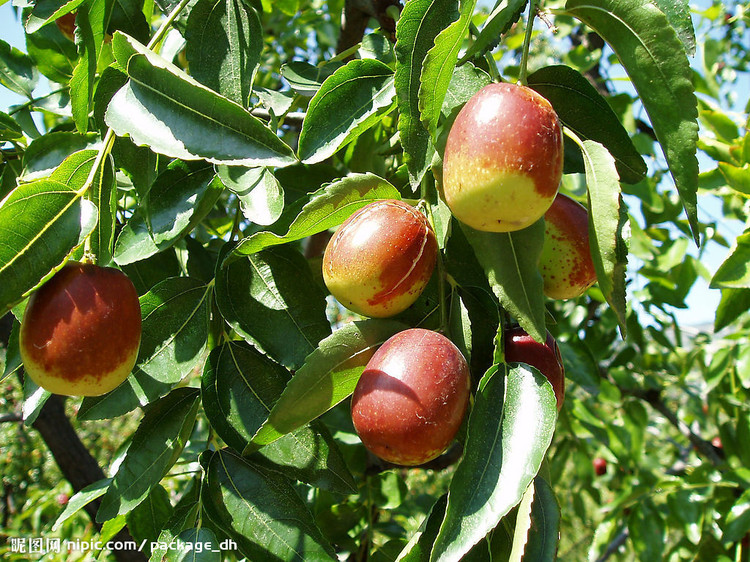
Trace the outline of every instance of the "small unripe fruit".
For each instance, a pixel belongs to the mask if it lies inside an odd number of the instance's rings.
[[[601,476],[606,473],[607,463],[606,459],[599,457],[593,459],[592,463],[594,471],[597,476]]]
[[[437,258],[437,242],[433,231],[426,218],[414,208],[398,200],[384,200],[371,203],[351,215],[338,229],[327,245],[323,260],[323,277],[326,285],[333,296],[348,309],[363,315],[373,317],[387,317],[400,313],[414,303],[426,286],[432,274]]]
[[[366,448],[379,457],[391,463],[408,466],[420,465],[438,456],[448,448],[461,425],[468,403],[470,391],[470,376],[468,364],[458,348],[447,338],[436,332],[416,328],[403,331],[390,338],[379,348],[368,363],[358,382],[352,398],[352,419],[355,429]]]
[[[557,115],[548,100],[528,87],[505,83],[493,83],[478,91],[460,111],[448,135],[443,162],[443,194],[447,204],[456,218],[475,229],[484,231],[507,232],[519,230],[532,224],[542,217],[553,201],[558,190],[563,170],[563,138],[561,125]]]
[[[548,379],[553,388],[556,399],[557,409],[560,410],[563,404],[565,391],[564,367],[558,345],[549,332],[547,332],[545,343],[539,343],[521,328],[516,326],[506,331],[504,335],[504,350],[506,362],[522,362],[534,367]]]
[[[715,436],[711,441],[712,446],[717,449],[723,449],[723,444],[720,436]]]
[[[550,209],[545,214],[545,240],[539,262],[539,270],[544,282],[544,294],[550,298],[563,300],[581,296],[597,279],[589,244],[588,213],[585,207],[563,194],[558,194]]]
[[[70,261],[46,283],[32,295],[24,313],[20,333],[20,351],[25,370],[34,382],[52,393],[74,396],[96,396],[111,391],[125,380],[132,370],[137,358],[141,339],[141,312],[137,292],[129,278],[119,270]]]
[[[69,498],[68,494],[64,493],[61,493],[57,495],[56,500],[58,504],[58,505],[62,506],[67,505],[68,502],[70,498]]]

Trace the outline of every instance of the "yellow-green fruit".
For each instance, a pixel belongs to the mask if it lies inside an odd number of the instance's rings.
[[[475,229],[484,231],[507,232],[519,230],[532,224],[542,217],[552,203],[558,190],[563,171],[563,139],[560,121],[551,105],[545,98],[528,87],[505,83],[493,83],[483,88],[469,100],[459,113],[448,135],[443,162],[443,194],[447,204],[456,218]]]
[[[595,268],[590,254],[588,223],[588,212],[581,204],[562,194],[558,194],[553,204],[545,214],[545,239],[539,262],[539,269],[544,282],[544,292],[547,297],[561,300],[579,297],[597,280]]]
[[[413,304],[424,289],[432,274],[437,258],[437,243],[433,230],[424,216],[411,206],[397,200],[384,200],[371,203],[351,215],[338,229],[327,245],[323,260],[323,276],[325,284],[333,296],[348,309],[363,315],[373,317],[389,317],[401,312]]]

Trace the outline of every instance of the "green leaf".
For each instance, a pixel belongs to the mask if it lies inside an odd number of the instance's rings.
[[[665,522],[653,500],[648,497],[638,503],[637,508],[633,509],[628,519],[629,535],[638,560],[662,560],[665,548]]]
[[[210,303],[210,288],[195,279],[184,277],[174,277],[161,282],[146,294],[140,297],[142,316],[142,339],[135,370],[121,386],[102,396],[84,398],[78,414],[79,419],[103,419],[117,416],[154,401],[166,394],[178,382],[202,365],[207,347]]]
[[[718,306],[716,310],[714,325],[714,331],[717,332],[726,327],[750,309],[750,289],[724,289]]]
[[[687,215],[694,239],[699,242],[699,226],[697,216],[698,163],[696,153],[698,135],[697,104],[692,83],[692,71],[683,45],[667,18],[650,0],[568,0],[566,6],[568,13],[582,21],[599,33],[612,48],[625,68],[651,120],[655,134],[662,148]]]
[[[111,262],[116,220],[117,192],[115,184],[115,176],[112,157],[105,159],[104,164],[95,175],[87,196],[88,200],[95,204],[98,210],[98,219],[97,224],[90,237],[91,251],[96,257],[98,265],[107,265]],[[98,154],[97,150],[82,150],[71,155],[51,174],[50,180],[58,181],[69,186],[83,186],[87,180]]]
[[[559,65],[545,67],[531,74],[528,78],[528,85],[550,101],[564,125],[572,130],[581,138],[595,141],[604,145],[615,159],[620,178],[626,183],[633,184],[642,180],[647,172],[646,163],[634,146],[627,132],[610,106],[589,81],[578,72],[567,66]]]
[[[397,22],[395,51],[397,60],[395,75],[395,82],[399,111],[399,121],[398,126],[400,139],[408,169],[410,182],[413,187],[417,185],[431,163],[433,149],[430,143],[430,134],[421,123],[419,94],[422,66],[439,33],[458,18],[457,0],[410,0],[404,7]]]
[[[28,54],[35,63],[39,72],[54,82],[65,85],[69,83],[76,65],[77,57],[77,52],[75,44],[62,34],[56,25],[48,25],[39,29],[32,34],[26,34],[26,46]],[[27,10],[23,10],[26,16]]]
[[[477,259],[484,271],[494,294],[498,297],[503,308],[516,318],[523,329],[538,341],[543,341],[546,336],[543,282],[537,266],[543,243],[544,233],[544,224],[541,220],[531,226],[516,232],[504,233],[481,232],[461,224],[461,228],[473,249]]]
[[[39,73],[33,60],[27,55],[9,44],[3,40],[0,40],[0,84],[16,93],[31,99],[39,78]]]
[[[333,548],[327,543],[310,513],[290,481],[278,474],[256,466],[227,450],[211,453],[205,461],[207,474],[203,489],[203,505],[211,520],[216,522],[238,543],[239,551],[250,560],[297,560],[307,562],[335,560]]]
[[[19,124],[10,116],[6,113],[0,112],[0,141],[20,139],[23,135],[23,131]]]
[[[423,63],[418,94],[420,118],[434,139],[436,138],[438,124],[444,100],[453,76],[459,51],[468,30],[477,0],[462,0],[459,19],[452,23],[438,34]]]
[[[222,266],[224,267],[241,257],[251,255],[266,248],[298,240],[336,226],[357,210],[374,201],[388,199],[400,199],[400,194],[389,182],[372,174],[352,174],[321,188],[310,196],[309,200],[291,224],[286,234],[282,236],[266,231],[256,233],[242,240],[227,257]]]
[[[120,265],[126,265],[149,257],[173,245],[205,217],[212,208],[223,190],[223,185],[216,176],[212,165],[204,161],[187,162],[175,160],[156,179],[149,190],[143,197],[142,203],[134,213],[121,231],[115,244],[114,259]]]
[[[151,29],[149,24],[143,11],[143,3],[138,0],[114,0],[108,29],[111,34],[117,30],[126,33],[142,43],[148,42],[150,37]]]
[[[447,501],[447,495],[442,495],[433,505],[417,531],[412,537],[409,542],[397,558],[397,562],[428,562],[432,547],[440,529],[441,524],[444,518]]]
[[[97,222],[97,210],[94,204],[82,198],[81,186],[70,186],[54,180],[40,180],[35,182],[22,184],[8,195],[0,204],[0,317],[31,293],[34,289],[53,275],[64,263],[71,252],[82,243],[95,227]]]
[[[142,502],[148,495],[151,490],[167,473],[179,456],[191,433],[200,403],[198,389],[182,387],[174,390],[168,395],[152,405],[146,412],[133,437],[127,452],[102,500],[97,516],[97,522],[103,522],[130,511]]]
[[[183,530],[175,539],[184,547],[179,549],[168,550],[163,556],[164,562],[219,562],[223,561],[221,545],[213,531],[204,527],[194,528]],[[162,560],[161,556],[158,560]]]
[[[502,35],[506,33],[514,23],[518,21],[526,6],[528,0],[503,0],[497,2],[495,7],[485,22],[483,28],[466,51],[464,55],[459,62],[460,66],[470,59],[483,55],[497,46],[500,40]]]
[[[111,478],[104,478],[93,483],[85,487],[77,492],[70,498],[63,511],[58,517],[52,528],[52,532],[57,532],[61,527],[63,523],[91,502],[105,494],[112,480]]]
[[[741,541],[743,536],[747,534],[750,529],[750,491],[746,490],[736,501],[727,515],[722,537],[724,543],[733,543]]]
[[[48,133],[31,142],[24,153],[23,158],[24,169],[22,175],[22,181],[29,182],[37,179],[48,178],[61,163],[72,154],[81,150],[98,148],[101,140],[94,134],[81,135],[77,133],[60,131]]]
[[[491,83],[492,79],[486,72],[476,67],[472,63],[467,63],[455,68],[447,91],[443,102],[442,111],[443,115],[449,118],[454,118],[460,108],[483,87]]]
[[[605,298],[616,315],[623,336],[626,332],[626,288],[627,248],[623,236],[627,221],[627,211],[622,199],[621,189],[613,158],[603,146],[596,142],[587,140],[580,145],[583,152],[588,192],[589,230],[590,247],[599,286]]]
[[[223,317],[243,338],[256,345],[282,364],[290,368],[297,368],[304,363],[305,357],[317,347],[319,341],[330,334],[330,327],[325,314],[325,296],[314,280],[307,262],[298,251],[288,246],[268,249],[218,270],[216,278],[216,301]]]
[[[80,5],[76,16],[79,58],[70,81],[70,93],[73,119],[79,132],[84,133],[88,130],[89,116],[92,108],[94,84],[105,34],[109,19],[112,4],[103,0],[90,0]]]
[[[321,86],[323,82],[339,68],[344,64],[340,62],[329,62],[320,67],[301,61],[292,61],[282,66],[281,71],[282,76],[289,84],[294,91],[303,96],[313,96]]]
[[[300,135],[298,152],[301,160],[310,164],[323,161],[377,123],[383,115],[392,109],[395,95],[393,71],[385,64],[373,59],[351,61],[337,70],[325,80],[310,102]]]
[[[530,521],[523,551],[524,560],[555,560],[559,541],[561,513],[552,488],[549,483],[538,475],[528,489],[533,491],[533,502],[531,506]]]
[[[144,553],[148,556],[151,552],[150,544],[157,540],[162,529],[174,512],[170,500],[170,495],[162,485],[156,485],[150,491],[146,499],[129,512],[126,518],[128,530],[135,541],[139,544],[144,544]]]
[[[746,164],[741,167],[722,162],[718,162],[718,168],[727,183],[727,185],[736,191],[750,197],[750,165]]]
[[[735,246],[716,272],[711,280],[710,288],[735,289],[745,289],[750,288],[750,232],[747,232],[737,237]]]
[[[521,364],[511,368],[494,366],[480,385],[469,421],[464,457],[458,465],[450,486],[446,513],[431,556],[432,561],[457,560],[483,538],[521,499],[528,486],[537,474],[553,436],[556,419],[556,405],[553,391],[547,379],[533,368]]]
[[[256,224],[263,225],[273,224],[282,214],[284,207],[284,193],[283,189],[270,168],[263,167],[257,168],[229,167],[231,166],[217,166],[217,172],[222,183],[236,195],[239,200],[242,212],[246,219]]]
[[[33,4],[33,8],[25,22],[25,29],[27,34],[35,33],[37,30],[64,15],[74,11],[85,1],[83,0],[70,0],[66,3],[59,0],[38,0]]]
[[[377,348],[391,336],[407,327],[395,321],[379,320],[351,321],[328,337],[307,357],[303,366],[299,368],[273,407],[267,419],[253,437],[244,454],[249,453],[273,442],[288,433],[312,421],[349,396],[353,391],[365,365]]]
[[[260,57],[263,46],[263,31],[257,12],[249,5],[239,0],[198,0],[191,9],[185,35],[187,42],[187,58],[189,62],[191,75],[204,85],[244,107],[248,102],[255,73],[260,61]]]
[[[288,371],[262,354],[245,342],[229,342],[212,350],[204,371],[201,384],[204,409],[211,425],[224,442],[240,453],[267,417],[291,375]],[[348,494],[356,492],[356,486],[335,444],[322,424],[316,424],[315,428],[303,427],[264,448],[253,458],[254,462],[273,468],[293,478],[330,490]]]
[[[655,0],[655,4],[664,12],[670,24],[676,31],[687,53],[691,57],[695,55],[696,47],[696,39],[691,16],[691,10],[688,0]]]
[[[113,37],[113,49],[119,65],[126,68],[130,81],[115,94],[107,109],[105,120],[118,136],[129,135],[136,144],[149,146],[154,152],[186,160],[204,159],[214,163],[250,166],[285,166],[295,162],[293,151],[277,135],[242,107],[207,88],[130,37],[118,32]]]

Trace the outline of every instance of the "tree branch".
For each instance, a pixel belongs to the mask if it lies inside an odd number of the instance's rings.
[[[63,475],[70,483],[76,492],[97,481],[106,477],[103,471],[85,446],[72,426],[64,410],[64,401],[59,395],[52,395],[47,401],[32,426],[39,432],[56,461]],[[147,556],[136,550],[121,550],[112,552],[118,562],[144,562]],[[98,498],[85,506],[85,510],[99,530],[102,525],[96,522],[96,514],[102,499]],[[133,539],[125,527],[112,540],[132,543]]]

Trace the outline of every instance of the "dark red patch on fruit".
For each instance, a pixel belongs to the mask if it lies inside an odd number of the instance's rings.
[[[461,352],[446,338],[438,333],[422,329],[410,329],[395,335],[382,345],[369,362],[358,383],[352,398],[352,419],[356,430],[365,446],[377,456],[396,464],[417,465],[428,461],[442,453],[452,441],[462,422],[468,403],[470,379],[468,366]]]
[[[562,407],[565,393],[565,384],[564,369],[561,354],[558,346],[551,334],[547,332],[545,343],[540,343],[536,341],[520,327],[517,326],[506,331],[504,337],[504,350],[506,362],[521,362],[533,366],[550,381],[555,394],[558,410]]]
[[[141,326],[141,315],[137,292],[125,274],[113,268],[102,268],[91,264],[69,263],[31,296],[21,328],[21,337],[27,357],[48,372],[56,372],[66,380],[75,381],[87,376],[102,378],[124,363],[140,344]]]

